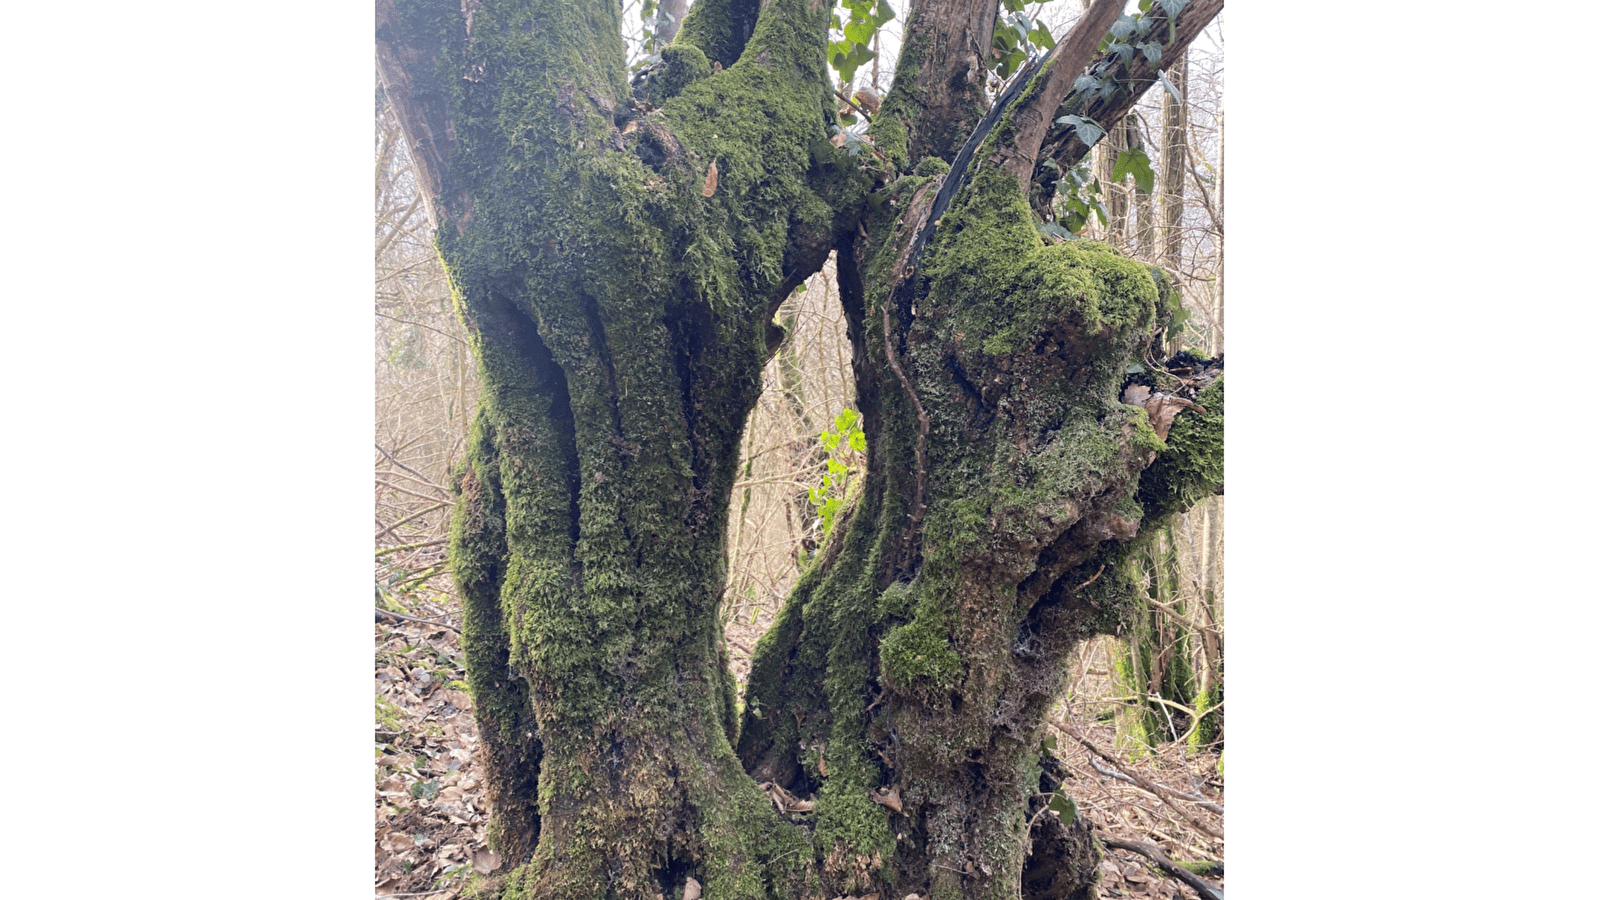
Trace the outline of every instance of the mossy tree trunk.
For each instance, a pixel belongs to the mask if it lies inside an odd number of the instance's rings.
[[[1092,877],[1092,847],[1082,823],[1026,830],[1041,783],[1039,732],[1073,640],[1115,627],[1130,591],[1117,562],[1136,549],[1140,528],[1196,501],[1220,483],[1220,382],[1162,438],[1141,406],[1120,403],[1126,365],[1159,352],[1152,340],[1176,306],[1162,275],[1095,244],[1042,245],[1022,196],[1051,119],[1120,4],[1099,0],[1090,27],[977,123],[980,90],[949,87],[968,43],[929,40],[953,18],[992,24],[996,3],[923,2],[906,27],[906,54],[873,132],[899,178],[871,172],[827,141],[835,116],[823,53],[831,8],[815,0],[699,0],[657,68],[631,90],[624,80],[617,5],[586,0],[378,0],[379,70],[408,137],[485,385],[452,532],[452,567],[466,601],[464,642],[489,768],[494,841],[511,866],[504,896],[554,898],[679,896],[692,878],[709,898],[792,898],[894,888],[942,898],[1016,896],[1031,841],[1056,868],[1028,879],[1034,897],[1079,893]],[[869,447],[867,483],[758,649],[741,723],[718,629],[727,513],[743,424],[758,395],[761,367],[782,340],[775,309],[835,249]],[[760,783],[819,797],[814,813],[781,816]],[[910,173],[909,146],[937,141],[921,167]]]

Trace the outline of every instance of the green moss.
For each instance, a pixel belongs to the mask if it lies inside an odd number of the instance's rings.
[[[1224,378],[1219,378],[1200,392],[1196,402],[1206,410],[1185,409],[1175,419],[1166,440],[1167,447],[1142,475],[1137,498],[1152,519],[1184,511],[1201,500],[1214,494],[1224,483]]]
[[[915,614],[911,621],[895,628],[887,634],[879,646],[883,672],[890,682],[904,689],[912,689],[918,679],[924,679],[934,687],[942,689],[952,687],[963,672],[962,660],[950,645],[948,616],[945,610],[932,598],[924,596],[917,604]]]
[[[712,74],[712,65],[700,48],[691,44],[675,43],[661,50],[660,68],[649,72],[646,76],[645,84],[639,92],[641,98],[657,106],[682,92],[687,85]]]

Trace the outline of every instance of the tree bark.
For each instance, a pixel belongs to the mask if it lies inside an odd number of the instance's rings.
[[[904,888],[937,897],[1015,896],[1023,880],[1044,713],[1060,689],[1067,649],[1082,636],[1115,628],[1133,585],[1124,572],[1144,521],[1157,521],[1211,492],[1220,479],[1220,382],[1163,437],[1120,393],[1127,364],[1146,357],[1175,304],[1163,276],[1088,242],[1044,247],[1031,223],[1015,161],[1037,156],[1040,80],[1019,84],[981,118],[959,61],[993,20],[993,5],[923,2],[907,28],[899,125],[934,160],[884,186],[828,139],[835,116],[824,52],[830,8],[813,0],[701,0],[632,99],[624,81],[617,6],[581,0],[378,0],[379,69],[422,169],[439,242],[482,373],[483,392],[452,531],[451,566],[466,601],[462,642],[489,761],[494,843],[512,866],[506,894],[538,898],[678,896],[692,878],[709,898],[829,896]],[[771,322],[780,302],[835,249],[868,448],[866,485],[758,648],[741,721],[719,631],[726,521],[743,425],[783,330]],[[939,43],[930,33],[963,15],[970,33]],[[813,812],[771,798],[816,796]]]

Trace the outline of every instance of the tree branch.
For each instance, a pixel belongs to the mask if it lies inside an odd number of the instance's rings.
[[[1107,847],[1137,852],[1155,862],[1162,871],[1192,888],[1207,900],[1224,900],[1222,891],[1171,860],[1159,848],[1149,844],[1101,836],[1100,840]]]
[[[1071,90],[1073,82],[1092,60],[1100,42],[1119,17],[1125,4],[1120,0],[1094,0],[1093,4],[1046,57],[1043,70],[1029,87],[1025,96],[1010,113],[1015,131],[1009,146],[998,148],[997,161],[1006,170],[1012,172],[1025,187],[1031,179],[1040,148],[1053,120],[1053,115]]]
[[[1157,83],[1157,69],[1141,54],[1135,54],[1126,65],[1116,61],[1109,71],[1127,89],[1116,91],[1109,100],[1102,100],[1097,95],[1074,91],[1066,95],[1064,102],[1047,114],[1056,118],[1058,113],[1072,113],[1090,118],[1107,128],[1122,119],[1148,89]],[[1185,7],[1175,22],[1175,40],[1161,47],[1161,59],[1175,59],[1222,10],[1225,0],[1194,0]],[[1078,137],[1074,126],[1051,124],[1038,154],[1037,160],[1052,159],[1063,169],[1073,166],[1088,153],[1089,147]],[[1152,34],[1159,33],[1166,27],[1165,15],[1156,14]],[[1115,56],[1107,55],[1101,61],[1114,60]]]

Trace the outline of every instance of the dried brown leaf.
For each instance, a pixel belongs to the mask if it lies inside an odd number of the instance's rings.
[[[472,863],[474,870],[480,874],[487,875],[498,869],[501,864],[501,857],[497,852],[485,849],[474,850],[472,857]]]
[[[702,893],[702,886],[696,879],[691,876],[686,879],[683,894],[683,900],[699,900]]]
[[[714,195],[718,186],[718,169],[717,162],[714,158],[708,169],[702,190],[702,196],[708,198]]]
[[[892,809],[895,813],[903,814],[903,808],[897,785],[872,792],[869,796],[874,802]]]

